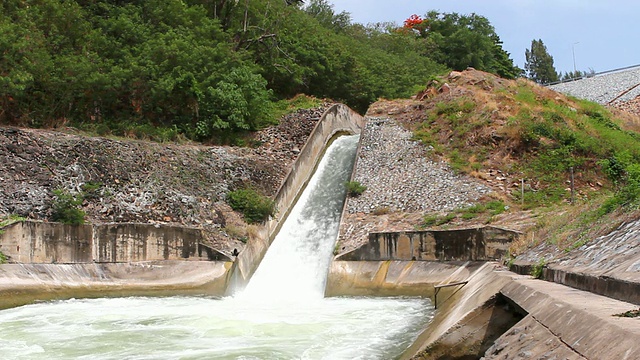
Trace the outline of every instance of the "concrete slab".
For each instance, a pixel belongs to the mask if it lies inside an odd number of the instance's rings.
[[[507,283],[500,292],[519,306],[557,338],[582,357],[589,359],[640,359],[640,319],[613,316],[639,307],[631,303],[624,302],[562,285],[534,279],[519,279]],[[544,340],[540,339],[539,345],[544,347]]]

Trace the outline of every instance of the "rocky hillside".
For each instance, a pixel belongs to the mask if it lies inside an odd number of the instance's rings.
[[[362,145],[354,178],[368,188],[361,196],[348,199],[345,217],[336,251],[340,253],[354,248],[366,242],[369,231],[393,231],[443,227],[464,227],[490,224],[520,230],[528,234],[515,253],[540,241],[540,227],[560,218],[570,228],[547,227],[543,236],[553,236],[561,250],[607,230],[609,226],[588,226],[599,215],[600,207],[626,180],[622,178],[612,181],[610,165],[628,155],[637,162],[640,155],[640,144],[636,130],[640,122],[637,117],[570,97],[523,79],[511,81],[486,73],[470,69],[463,72],[453,72],[446,77],[432,82],[412,100],[380,100],[368,109],[369,123],[362,136]],[[571,168],[573,168],[574,192],[572,205]]]
[[[251,142],[258,146],[251,148],[166,144],[99,137],[89,137],[74,133],[72,128],[63,132],[17,128],[0,128],[0,220],[9,215],[17,215],[31,219],[50,221],[57,191],[74,196],[83,195],[81,209],[87,214],[86,222],[93,223],[133,222],[184,225],[211,229],[212,241],[217,248],[240,247],[236,239],[242,237],[242,220],[223,201],[230,190],[251,187],[268,196],[275,194],[313,128],[329,104],[324,104],[320,108],[298,111],[283,118],[279,125],[265,129],[255,134]]]

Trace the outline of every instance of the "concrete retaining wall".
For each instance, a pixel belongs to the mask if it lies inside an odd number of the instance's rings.
[[[56,223],[46,223],[26,221],[13,224],[3,229],[4,233],[0,235],[0,250],[9,257],[10,262],[25,263],[79,263],[102,262],[127,262],[161,260],[174,260],[192,258],[200,258],[203,251],[207,260],[231,261],[226,256],[211,249],[202,250],[206,247],[201,242],[203,235],[200,229],[168,226],[157,227],[148,224],[71,225]]]
[[[511,242],[518,237],[521,233],[495,227],[476,228],[453,230],[439,230],[399,232],[371,233],[369,237],[369,242],[359,248],[338,257],[339,260],[351,261],[408,260],[469,261],[487,261],[498,260],[506,253]]]
[[[111,296],[174,295],[223,295],[226,287],[228,270],[231,266],[231,262],[209,261],[160,261],[156,262],[68,264],[0,264],[0,309],[13,307],[44,300]]]
[[[542,269],[541,279],[602,295],[615,299],[640,305],[640,284],[636,281],[622,279],[605,274],[598,274],[581,272],[577,272],[575,268],[549,264]],[[512,265],[510,270],[520,274],[530,274],[534,264],[520,262]],[[618,275],[615,272],[611,275]]]
[[[229,291],[233,292],[244,287],[257,268],[278,231],[283,221],[288,215],[301,191],[309,180],[317,164],[330,141],[339,133],[359,134],[365,123],[365,119],[343,104],[336,104],[327,110],[315,127],[293,166],[279,190],[276,196],[275,201],[278,212],[277,216],[266,223],[258,232],[255,237],[251,238],[244,249],[238,256],[234,264],[233,273],[231,277],[232,283]]]
[[[19,222],[4,228],[4,233],[0,235],[0,250],[9,257],[11,261],[23,263],[41,263],[92,262],[92,225],[70,225],[50,223],[28,222]]]
[[[446,263],[406,261],[333,261],[330,268],[325,292],[326,296],[359,296],[366,295],[373,296],[400,295],[434,297],[434,285],[465,280],[484,263],[474,262],[452,262]]]

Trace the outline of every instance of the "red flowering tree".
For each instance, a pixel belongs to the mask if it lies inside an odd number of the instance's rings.
[[[411,30],[415,31],[421,35],[422,36],[424,36],[426,32],[427,28],[427,21],[423,19],[418,15],[416,14],[412,14],[411,16],[404,21],[404,29],[407,30]]]

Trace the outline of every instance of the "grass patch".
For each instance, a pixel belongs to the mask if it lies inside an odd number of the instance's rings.
[[[361,184],[360,182],[356,181],[348,181],[350,182],[345,183],[345,188],[346,186],[348,196],[353,197],[357,197],[359,196],[366,191],[367,187]]]
[[[623,313],[612,315],[615,316],[620,317],[635,318],[640,317],[640,309],[636,309],[638,310],[633,310],[627,311]]]
[[[433,215],[427,215],[423,218],[423,222],[422,226],[425,227],[436,226],[440,226],[446,224],[450,222],[456,218],[456,214],[454,213],[448,213],[450,214],[442,215],[437,215],[431,214]]]
[[[0,234],[4,233],[3,232],[2,228],[3,228],[14,223],[24,221],[26,220],[26,218],[15,214],[12,214],[0,221]]]

